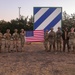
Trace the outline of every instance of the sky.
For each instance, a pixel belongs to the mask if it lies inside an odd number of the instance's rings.
[[[75,13],[75,0],[0,0],[0,20],[11,21],[13,19],[19,18],[19,8],[17,7],[21,7],[20,12],[21,15],[26,17],[29,16],[29,18],[32,14],[33,16],[33,7],[62,7],[62,11],[66,11],[69,15]]]

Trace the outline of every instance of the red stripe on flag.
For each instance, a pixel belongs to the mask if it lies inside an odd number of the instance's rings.
[[[30,37],[26,37],[26,40],[25,38],[26,42],[43,42],[44,40],[44,30],[36,30],[34,31],[33,32],[34,36]]]

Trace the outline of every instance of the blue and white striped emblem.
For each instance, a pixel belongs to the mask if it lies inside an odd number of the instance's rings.
[[[51,27],[54,27],[55,32],[59,26],[60,27],[61,27],[62,13],[62,7],[34,7],[34,30],[50,30]]]

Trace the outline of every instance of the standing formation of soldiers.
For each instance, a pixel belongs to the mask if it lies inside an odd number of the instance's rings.
[[[58,29],[56,32],[54,32],[52,27],[50,30],[50,32],[48,32],[48,29],[45,33],[44,39],[45,37],[44,42],[45,50],[47,51],[61,51],[65,52],[67,50],[69,53],[72,49],[72,51],[75,51],[75,34],[73,26],[70,31],[69,33],[67,26],[64,30],[61,30],[61,28],[59,26]],[[66,46],[67,46],[67,47],[66,48]],[[54,50],[52,50],[52,49],[53,49]]]
[[[7,29],[5,34],[3,35],[0,31],[0,51],[1,53],[2,41],[3,37],[5,40],[5,44],[4,42],[5,46],[4,44],[5,48],[9,49],[8,50],[8,52],[12,51],[10,50],[11,42],[11,38],[13,40],[13,44],[11,45],[13,45],[13,49],[16,48],[17,53],[19,50],[18,51],[19,40],[20,38],[21,44],[20,42],[21,46],[21,52],[23,47],[24,47],[25,39],[24,35],[25,37],[25,33],[24,29],[21,29],[21,30],[20,34],[19,34],[17,29],[15,29],[13,34],[11,36],[10,29]]]
[[[73,26],[70,31],[71,32],[69,32],[67,27],[66,26],[64,30],[61,30],[60,26],[59,28],[58,26],[58,30],[55,32],[52,27],[50,30],[50,33],[47,29],[44,35],[44,46],[46,51],[51,51],[49,52],[54,51],[61,51],[65,52],[67,50],[69,53],[72,49],[73,53],[75,50],[75,34]],[[4,44],[5,48],[9,49],[8,50],[9,53],[11,50],[10,51],[11,47],[10,49],[11,43],[11,38],[13,41],[13,50],[15,48],[18,53],[19,49],[18,51],[19,47],[19,41],[20,39],[21,48],[21,52],[23,50],[25,42],[25,37],[26,33],[23,28],[22,30],[21,28],[21,30],[20,34],[19,34],[17,29],[15,29],[13,34],[11,36],[10,29],[7,29],[5,34],[3,35],[0,30],[0,51],[1,53],[2,41],[3,37],[5,40],[5,44],[4,42],[5,46]]]

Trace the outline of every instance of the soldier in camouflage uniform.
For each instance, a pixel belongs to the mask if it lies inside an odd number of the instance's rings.
[[[44,35],[44,46],[46,51],[48,51],[48,41],[49,43],[48,36],[48,31],[47,29]]]
[[[5,43],[5,48],[8,48],[8,52],[10,52],[9,48],[10,49],[11,42],[11,38],[10,29],[7,29],[5,35],[4,33]]]
[[[75,46],[75,35],[74,28],[72,27],[70,32],[68,33],[69,41],[69,45],[70,49],[72,49],[72,47],[74,52]]]
[[[18,46],[19,42],[18,44],[19,38],[18,30],[16,29],[15,28],[13,35],[13,40],[14,48],[16,48],[17,53],[18,51]]]
[[[63,44],[63,52],[67,51],[66,50],[66,45],[69,53],[69,39],[68,34],[69,32],[67,27],[66,27],[62,30],[62,34]]]
[[[24,47],[25,41],[25,33],[24,29],[21,29],[20,37],[21,41],[21,47]]]
[[[53,28],[51,28],[51,32],[50,30],[48,37],[49,41],[49,51],[51,51],[51,50],[52,45],[55,52],[55,31],[54,33]]]
[[[57,50],[60,50],[61,52],[61,48],[62,38],[62,32],[59,26],[58,29],[56,33],[56,38],[57,46]],[[59,49],[59,47],[60,47],[60,48]]]
[[[0,53],[1,51],[2,41],[2,37],[3,37],[2,33],[0,31]]]

